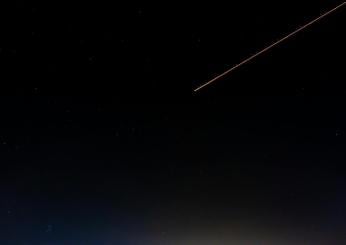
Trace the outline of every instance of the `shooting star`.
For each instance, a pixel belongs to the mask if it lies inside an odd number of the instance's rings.
[[[238,68],[254,59],[258,56],[268,51],[288,39],[307,28],[322,19],[330,15],[339,9],[346,5],[346,2],[344,2],[332,9],[324,13],[315,19],[309,22],[296,30],[280,39],[274,43],[244,60],[238,64],[227,70],[221,74],[207,82],[201,85],[192,91],[196,92],[208,86],[218,80],[224,77]]]

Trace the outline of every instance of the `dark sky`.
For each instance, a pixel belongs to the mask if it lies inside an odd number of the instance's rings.
[[[0,70],[0,245],[178,245],[345,244],[346,214],[346,142],[345,23],[346,13],[344,8],[214,84],[195,94],[192,90],[245,58],[337,5],[341,1],[314,1],[310,3],[283,1],[275,3],[234,1],[226,3],[216,2],[139,4],[134,2],[101,3],[97,2],[76,4],[59,2],[37,4],[30,1],[12,1],[11,6],[1,7]]]

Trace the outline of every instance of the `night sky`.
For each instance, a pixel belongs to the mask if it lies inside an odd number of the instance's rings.
[[[346,123],[345,36],[346,8],[342,9],[224,78],[197,93],[193,89],[340,3],[342,1],[310,1],[247,2],[241,1],[193,3],[164,2],[153,4],[128,1],[78,3],[62,2],[34,3],[30,1],[11,1],[11,5],[0,8],[0,228],[0,245],[270,245],[339,245],[346,244]]]

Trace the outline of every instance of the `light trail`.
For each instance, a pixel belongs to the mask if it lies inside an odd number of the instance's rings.
[[[192,91],[196,92],[206,87],[230,73],[238,68],[243,65],[249,62],[258,56],[266,52],[298,33],[322,19],[333,13],[345,5],[346,5],[346,2],[344,2],[332,9],[321,15],[317,18],[304,25],[296,30],[277,41],[269,46],[251,56],[244,60],[240,63],[227,70],[226,71],[207,82],[201,85]]]

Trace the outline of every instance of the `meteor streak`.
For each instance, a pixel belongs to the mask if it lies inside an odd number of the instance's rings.
[[[193,90],[195,92],[196,92],[222,78],[228,74],[235,70],[241,66],[249,62],[258,56],[268,51],[298,33],[322,19],[333,13],[337,10],[346,5],[346,2],[344,2],[332,9],[321,15],[317,18],[304,25],[296,30],[277,41],[269,46],[249,57],[238,64],[227,70],[221,74],[217,76],[211,80],[205,83]]]

